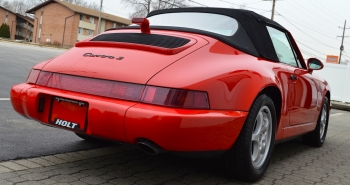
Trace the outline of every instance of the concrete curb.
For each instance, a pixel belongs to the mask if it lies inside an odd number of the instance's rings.
[[[350,104],[343,103],[339,102],[331,102],[332,104],[332,108],[335,109],[339,110],[350,111]]]
[[[6,42],[10,43],[21,44],[31,46],[37,47],[48,48],[62,50],[69,50],[70,48],[54,47],[52,47],[48,45],[42,45],[29,42],[13,41],[15,40],[4,39],[0,38],[0,42]]]

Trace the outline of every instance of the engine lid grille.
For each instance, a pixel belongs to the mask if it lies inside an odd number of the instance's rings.
[[[90,40],[91,41],[98,41],[115,42],[130,43],[146,45],[159,47],[173,49],[173,48],[177,48],[185,45],[191,41],[188,39],[171,36],[161,35],[155,34],[151,34],[129,33],[112,33],[110,34],[106,34],[100,35]]]

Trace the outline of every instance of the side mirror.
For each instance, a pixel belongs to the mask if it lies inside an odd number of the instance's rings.
[[[309,58],[307,62],[308,68],[308,69],[311,73],[313,70],[319,70],[323,69],[324,66],[322,62],[319,60],[315,58]]]

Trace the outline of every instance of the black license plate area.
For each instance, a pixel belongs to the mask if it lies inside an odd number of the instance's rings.
[[[49,117],[49,124],[50,124],[68,129],[79,131],[85,131],[87,123],[87,119],[88,103],[83,101],[76,100],[59,97],[53,97],[51,100],[51,105]]]

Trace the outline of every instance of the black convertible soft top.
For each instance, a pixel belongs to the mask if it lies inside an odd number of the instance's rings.
[[[198,12],[219,14],[228,16],[233,18],[237,20],[241,25],[240,27],[244,29],[239,29],[237,33],[232,36],[226,36],[213,33],[204,33],[222,41],[236,48],[253,55],[273,60],[278,61],[278,58],[271,40],[266,27],[267,25],[275,28],[284,32],[288,32],[285,28],[276,22],[271,20],[256,13],[248,10],[238,9],[217,8],[205,7],[192,7],[190,8],[182,8],[170,9],[158,10],[150,12],[146,17],[150,17],[156,15],[168,13],[189,12]]]

